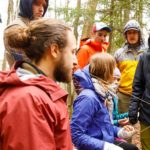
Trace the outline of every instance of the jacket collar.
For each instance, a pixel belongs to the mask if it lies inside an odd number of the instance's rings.
[[[63,98],[66,102],[68,93],[64,90],[54,81],[42,74],[39,74],[39,76],[25,80],[21,80],[17,74],[16,71],[18,67],[22,67],[22,63],[24,62],[17,62],[11,69],[9,72],[0,72],[0,95],[6,87],[6,89],[10,87],[25,86],[35,86],[41,89],[47,93],[51,99],[53,101],[54,101],[58,100],[62,98]]]
[[[99,52],[106,51],[108,46],[109,46],[109,43],[108,42],[104,42],[103,45],[101,42],[97,42],[92,39],[90,39],[86,41],[85,45],[87,45],[93,48],[94,50]]]

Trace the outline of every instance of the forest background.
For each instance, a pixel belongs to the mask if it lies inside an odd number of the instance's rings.
[[[150,33],[150,0],[49,0],[49,7],[45,17],[52,18],[62,19],[69,23],[73,28],[77,41],[84,37],[91,37],[91,28],[93,23],[96,22],[102,21],[108,24],[112,29],[112,31],[109,37],[110,46],[107,53],[113,53],[124,43],[123,28],[126,22],[131,19],[136,19],[140,23],[143,33],[143,38],[147,43],[147,38]],[[6,63],[2,37],[3,39],[3,31],[7,24],[11,22],[17,17],[18,11],[19,0],[0,0],[0,10],[2,22],[0,35],[1,39],[1,47],[2,47],[0,55],[0,59],[2,59],[2,70],[5,70],[7,67],[7,61]]]

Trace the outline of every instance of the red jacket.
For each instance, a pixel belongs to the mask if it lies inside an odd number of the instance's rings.
[[[81,47],[78,52],[77,54],[78,64],[80,67],[81,68],[82,68],[88,64],[89,62],[90,57],[94,54],[98,52],[106,52],[109,45],[110,44],[106,42],[102,44],[103,43],[98,42],[94,42],[96,41],[89,39],[91,40],[87,40],[85,44],[86,45],[81,46]]]
[[[52,80],[42,75],[38,77],[28,79],[23,81],[17,76],[16,71],[17,65],[9,73],[5,72],[0,72],[0,150],[73,150],[72,145],[70,131],[69,119],[66,104],[67,93],[62,89]]]

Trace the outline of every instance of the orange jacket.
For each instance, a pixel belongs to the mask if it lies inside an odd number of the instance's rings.
[[[109,45],[110,44],[106,42],[102,44],[103,43],[97,42],[93,41],[95,40],[89,39],[91,40],[87,40],[85,44],[86,45],[81,46],[81,48],[79,50],[77,54],[78,64],[80,67],[81,68],[82,68],[88,64],[89,62],[90,57],[94,54],[98,52],[106,52]]]

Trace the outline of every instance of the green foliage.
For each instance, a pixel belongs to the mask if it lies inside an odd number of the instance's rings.
[[[61,6],[57,6],[57,8],[55,11],[56,15],[59,18],[63,19],[71,24],[71,25],[78,26],[78,28],[84,27],[83,30],[82,34],[86,34],[84,32],[88,31],[86,30],[84,31],[85,26],[89,25],[88,26],[87,28],[89,32],[90,31],[89,27],[92,26],[93,22],[95,22],[102,21],[107,23],[113,30],[110,41],[111,43],[111,47],[110,52],[113,52],[121,46],[125,41],[125,40],[122,33],[123,32],[123,28],[126,22],[130,19],[136,19],[140,23],[142,27],[145,27],[145,24],[143,22],[143,14],[147,14],[147,17],[150,17],[150,10],[149,12],[150,6],[150,0],[125,0],[127,1],[121,0],[97,0],[93,1],[93,0],[82,1],[82,3],[81,7],[77,7],[73,5],[71,5],[71,1],[72,0],[68,1],[67,5]],[[96,9],[92,9],[94,5],[97,5]],[[60,0],[55,0],[58,1]],[[77,20],[75,19],[78,18]]]

